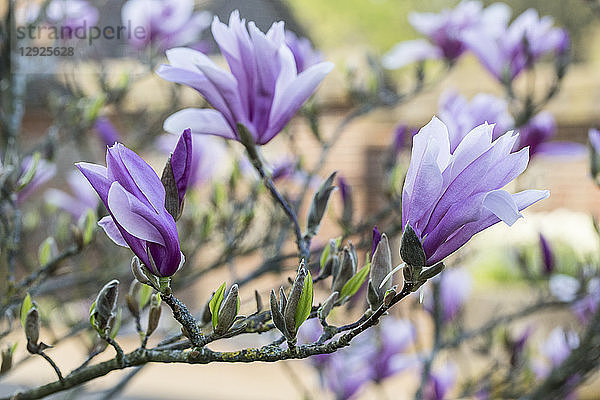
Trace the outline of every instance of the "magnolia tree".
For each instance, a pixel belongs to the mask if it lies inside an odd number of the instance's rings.
[[[247,363],[307,359],[319,374],[321,385],[340,399],[353,398],[369,381],[377,385],[399,373],[414,374],[415,398],[442,399],[450,395],[483,398],[561,398],[572,395],[597,367],[600,356],[600,286],[597,267],[589,263],[566,275],[549,241],[540,234],[540,262],[524,256],[514,258],[536,298],[511,314],[492,315],[470,331],[462,323],[463,307],[474,285],[459,250],[476,234],[498,223],[514,225],[524,209],[550,196],[549,191],[531,188],[512,193],[506,189],[538,154],[579,154],[586,149],[575,143],[552,141],[557,128],[553,116],[543,109],[559,89],[569,61],[569,34],[532,9],[512,18],[508,5],[465,1],[438,14],[410,13],[409,22],[424,38],[399,43],[379,60],[370,58],[365,81],[349,76],[349,99],[353,108],[331,133],[320,124],[321,106],[317,88],[335,67],[306,40],[285,29],[284,22],[275,22],[266,33],[233,10],[227,23],[194,8],[194,1],[128,0],[121,9],[129,55],[136,55],[145,73],[110,75],[108,62],[93,58],[91,79],[99,89],[90,94],[78,80],[53,74],[45,105],[52,119],[45,133],[32,144],[22,140],[22,121],[33,76],[22,72],[35,58],[25,59],[23,51],[42,52],[32,40],[24,51],[11,45],[20,32],[60,23],[56,49],[70,48],[78,28],[96,28],[99,12],[90,2],[51,0],[38,6],[18,7],[10,0],[2,24],[2,54],[0,70],[2,150],[0,169],[1,243],[0,340],[3,346],[0,379],[28,357],[43,357],[56,374],[56,381],[15,392],[10,399],[34,399],[75,388],[118,369],[132,369],[104,398],[116,397],[143,366],[152,363]],[[428,123],[416,130],[399,123],[385,158],[385,207],[360,218],[353,212],[353,191],[340,172],[323,170],[330,152],[351,122],[378,108],[397,107],[441,79],[467,53],[473,54],[504,90],[505,98],[482,93],[468,99],[455,92],[444,92]],[[516,332],[510,324],[548,308],[569,308],[581,323],[573,330],[557,326],[537,352],[527,340],[535,327]],[[135,86],[146,79],[171,81],[170,93],[157,109],[136,108]],[[302,161],[303,149],[294,145],[295,130],[286,127],[293,118],[304,118],[321,149],[313,166]],[[82,364],[70,371],[54,360],[65,339],[74,337],[85,345]],[[468,375],[451,356],[462,346],[474,350],[491,368]],[[68,157],[75,167],[63,173],[71,192],[50,188],[37,197],[31,195],[43,185],[53,185],[58,157]],[[541,66],[553,65],[551,85],[542,88],[535,80],[522,91],[515,83],[522,75],[533,75]],[[231,351],[213,351],[212,343],[241,335],[256,335],[255,345]],[[205,306],[190,307],[177,295],[200,280],[215,291],[195,294]],[[277,136],[291,144],[289,153],[271,161],[263,154]],[[395,87],[393,69],[414,70],[414,86],[402,92]],[[600,162],[600,133],[590,130],[592,176],[597,176]],[[198,107],[180,109],[180,86],[196,89]],[[165,166],[158,174],[139,154],[161,154]],[[279,276],[282,283],[265,291],[256,281],[266,274]],[[127,334],[137,332],[140,341],[134,349],[119,344]],[[221,268],[235,283],[206,282]],[[432,321],[432,329],[417,329],[416,320],[424,315]],[[406,305],[402,320],[392,311],[399,302]],[[339,194],[343,207],[328,211]],[[333,237],[317,237],[322,224]],[[102,352],[111,354],[105,362],[94,361]],[[304,394],[308,399],[319,388],[310,388]],[[392,263],[398,250],[402,263]],[[432,77],[425,66],[436,66]],[[68,328],[57,334],[54,326]]]

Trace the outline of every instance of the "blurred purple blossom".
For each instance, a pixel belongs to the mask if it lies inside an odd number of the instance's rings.
[[[134,48],[141,49],[151,45],[156,47],[160,50],[165,50],[172,47],[189,45],[194,46],[198,45],[203,32],[210,26],[211,14],[206,11],[194,12],[194,0],[129,0],[123,6],[121,13],[123,24],[127,27],[131,27],[132,31],[128,35],[129,42]],[[137,34],[141,27],[143,31],[142,35]]]
[[[294,33],[286,29],[285,34],[285,42],[292,52],[295,60],[297,71],[299,74],[310,67],[323,61],[323,57],[322,53],[314,49],[311,43],[307,38],[301,37],[300,38]]]
[[[555,259],[553,250],[546,238],[540,232],[539,236],[540,250],[541,250],[543,265],[543,270],[544,274],[549,275],[554,271],[555,267]]]
[[[595,314],[600,306],[600,278],[594,277],[589,280],[586,286],[586,292],[584,297],[573,305],[571,309],[581,323],[585,324],[589,323],[592,318]]]
[[[418,32],[426,36],[429,40],[420,39],[402,42],[398,44],[383,57],[383,64],[386,68],[393,69],[400,68],[410,63],[430,59],[443,58],[451,62],[455,61],[465,52],[466,48],[463,38],[464,33],[468,31],[478,32],[484,29],[492,31],[500,31],[510,13],[507,6],[500,4],[494,4],[484,9],[480,1],[463,1],[453,9],[445,9],[438,13],[418,13],[414,12],[409,14],[409,22]]]
[[[82,0],[51,0],[46,9],[46,18],[49,23],[56,24],[60,24],[61,28],[67,28],[71,30],[69,37],[73,37],[76,29],[82,27],[85,29],[95,25],[98,21],[99,13],[98,9],[91,5],[88,1]],[[61,34],[64,31],[61,29]],[[65,29],[64,32],[69,32]]]
[[[66,192],[58,189],[52,188],[46,191],[45,196],[46,202],[58,208],[71,214],[74,218],[78,219],[90,209],[95,212],[99,203],[97,194],[85,177],[80,173],[76,171],[70,171],[66,179],[72,195]]]
[[[572,350],[579,346],[579,338],[576,332],[572,331],[566,331],[561,327],[556,327],[551,332],[547,338],[546,341],[541,344],[540,349],[541,354],[550,361],[552,367],[555,367],[559,365],[568,357]]]
[[[469,101],[455,91],[450,90],[444,92],[440,98],[438,115],[447,127],[450,135],[450,150],[454,151],[462,139],[474,128],[484,123],[494,124],[492,139],[496,139],[513,127],[514,121],[508,110],[508,104],[504,99],[488,94],[481,93],[476,95]]]
[[[119,133],[115,127],[112,123],[109,118],[105,117],[98,117],[94,124],[94,128],[102,142],[106,146],[112,146],[115,142],[119,141],[120,137]]]
[[[528,9],[520,15],[507,27],[508,15],[498,22],[502,23],[501,28],[474,30],[466,31],[462,36],[469,49],[474,52],[480,61],[489,72],[500,81],[512,80],[520,74],[525,68],[529,68],[540,58],[544,55],[552,52],[563,53],[567,50],[569,43],[568,33],[563,29],[553,27],[553,18],[549,16],[540,17],[535,9]],[[511,13],[507,8],[505,12]]]
[[[439,277],[439,290],[443,321],[446,323],[452,321],[458,314],[464,305],[471,293],[472,289],[472,279],[470,274],[465,268],[453,268],[445,270]],[[423,304],[424,308],[429,312],[433,314],[434,310],[434,300],[431,291],[428,286],[427,295],[424,296]]]
[[[394,130],[393,143],[393,151],[396,156],[404,149],[409,145],[409,136],[410,132],[407,126],[403,124],[398,124]]]
[[[55,176],[56,172],[56,164],[44,159],[39,159],[34,175],[30,182],[21,190],[17,194],[17,204],[23,204],[24,201],[39,188]],[[33,166],[34,160],[34,156],[27,156],[22,160],[21,167],[21,177]]]
[[[519,128],[520,138],[519,142],[514,149],[516,151],[529,146],[530,158],[538,154],[542,154],[556,156],[584,156],[587,150],[584,145],[572,142],[564,141],[551,141],[556,134],[557,129],[554,117],[550,112],[542,111],[529,120],[527,124]]]
[[[370,379],[379,383],[385,379],[407,369],[417,365],[417,359],[412,355],[405,354],[406,350],[413,344],[416,337],[416,331],[412,323],[407,320],[396,319],[392,318],[385,318],[381,324],[379,330],[375,329],[370,331],[370,350],[363,352],[367,363],[370,367]]]
[[[178,234],[174,219],[165,208],[165,190],[161,181],[154,170],[138,155],[119,142],[106,150],[106,167],[100,165],[83,162],[77,163],[77,167],[88,180],[97,193],[110,214],[101,219],[98,223],[105,231],[108,237],[120,246],[129,247],[138,258],[156,275],[165,277],[173,275],[183,264],[184,258],[180,250]]]
[[[431,372],[430,379],[425,388],[423,396],[423,399],[428,400],[442,400],[447,398],[448,391],[455,385],[457,377],[457,367],[454,363],[448,362],[443,367]]]
[[[513,195],[501,189],[525,170],[529,159],[527,150],[510,153],[518,138],[518,134],[503,134],[497,141],[492,141],[493,126],[486,124],[480,125],[469,132],[451,153],[449,132],[443,122],[435,117],[413,137],[411,159],[403,189],[402,204],[402,226],[409,224],[422,241],[427,259],[427,265],[433,265],[460,248],[475,234],[501,221],[511,225],[521,217],[521,210],[549,196],[549,192],[542,190],[526,190]]]
[[[226,155],[226,149],[222,140],[212,137],[200,135],[191,135],[192,145],[192,159],[189,171],[189,176],[188,185],[192,187],[203,184],[215,176]],[[156,143],[157,149],[164,154],[167,155],[174,151],[179,139],[179,135],[169,134],[165,134],[157,138]]]
[[[238,10],[230,15],[229,25],[224,25],[216,17],[212,24],[212,33],[230,67],[230,72],[220,68],[204,54],[188,48],[176,48],[166,51],[170,64],[160,66],[157,72],[163,79],[191,86],[202,94],[215,109],[198,109],[190,108],[179,111],[167,118],[164,124],[165,131],[177,133],[191,127],[193,133],[215,135],[239,141],[241,140],[238,124],[242,124],[247,129],[255,143],[261,145],[266,144],[282,130],[334,66],[327,62],[315,64],[298,75],[292,51],[285,43],[284,22],[274,23],[266,34],[261,32],[253,22],[248,23],[240,18]]]

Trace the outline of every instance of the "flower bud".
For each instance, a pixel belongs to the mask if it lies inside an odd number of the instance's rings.
[[[333,172],[329,177],[320,187],[314,195],[308,214],[307,229],[307,235],[311,237],[317,234],[322,219],[325,213],[331,193],[335,190],[335,186],[332,185],[337,172]]]
[[[331,294],[323,303],[321,307],[319,308],[318,312],[318,316],[321,321],[324,322],[332,310],[339,297],[339,292],[336,291]]]
[[[239,308],[238,286],[239,285],[235,284],[230,288],[229,292],[223,301],[220,309],[218,315],[218,321],[216,326],[214,330],[215,333],[221,335],[225,334],[231,327],[235,321]]]
[[[376,249],[381,239],[381,234],[376,225],[373,227],[372,240],[371,259],[372,259]]]
[[[300,326],[308,317],[312,308],[313,295],[312,278],[309,272],[302,263],[299,268],[290,293],[289,298],[286,298],[283,288],[280,288],[280,298],[278,302],[273,290],[270,297],[272,318],[275,325],[283,334],[289,343],[295,344],[297,331]]]
[[[137,280],[133,280],[131,284],[128,294],[126,296],[126,302],[128,309],[132,315],[136,318],[140,318],[140,309],[138,301],[136,299],[136,295],[139,290],[140,284]]]
[[[384,298],[385,293],[392,287],[392,279],[390,278],[383,283],[385,278],[389,275],[392,270],[392,264],[391,253],[387,237],[384,232],[375,250],[371,264],[369,286],[367,295],[367,299],[370,305],[373,310],[380,306]]]
[[[319,276],[323,279],[327,277],[332,274],[335,269],[335,271],[339,270],[339,265],[340,261],[338,255],[338,241],[334,239],[330,239],[329,243],[329,247],[325,249],[321,257],[321,268]]]
[[[158,288],[159,285],[158,280],[155,275],[152,274],[144,264],[142,264],[138,257],[134,256],[131,262],[131,269],[134,276],[136,280],[143,284],[145,284],[153,287]]]
[[[2,351],[1,356],[2,362],[0,366],[0,375],[2,375],[8,372],[12,367],[14,350],[14,345],[13,347],[9,347],[3,350]]]
[[[202,313],[201,322],[202,325],[206,325],[210,323],[212,319],[212,315],[210,309],[210,298],[206,303]],[[214,291],[211,297],[215,295]]]
[[[27,348],[30,353],[37,353],[38,349],[39,333],[40,327],[39,314],[37,308],[32,307],[27,314],[26,318],[25,329],[25,333],[27,340]]]
[[[402,237],[400,249],[400,254],[404,262],[410,266],[415,267],[424,267],[426,263],[426,256],[422,245],[417,235],[411,226],[407,224],[404,230]]]
[[[115,279],[106,284],[100,291],[96,299],[93,315],[96,323],[96,327],[102,331],[111,328],[111,324],[116,306],[118,295],[118,289],[119,281]]]
[[[356,262],[354,257],[349,246],[345,246],[342,253],[342,258],[339,270],[334,276],[332,283],[332,291],[336,291],[340,292],[346,283],[356,272]]]
[[[150,336],[154,332],[158,326],[161,314],[161,301],[160,294],[156,293],[152,295],[151,304],[149,314],[148,325],[147,327],[146,336]]]

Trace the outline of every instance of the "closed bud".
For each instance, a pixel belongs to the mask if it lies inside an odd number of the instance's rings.
[[[329,248],[327,249],[327,253],[322,262],[320,274],[320,278],[325,278],[332,274],[333,274],[334,269],[337,270],[339,269],[339,258],[337,254],[338,246],[336,239],[330,239],[329,244]]]
[[[37,353],[38,349],[39,333],[40,327],[39,314],[37,308],[32,307],[27,314],[26,319],[25,330],[25,334],[28,342],[27,347],[28,351],[32,353]]]
[[[304,280],[306,276],[306,270],[302,264],[299,269],[295,280],[289,295],[286,307],[283,314],[286,327],[289,334],[291,338],[294,338],[296,334],[295,325],[295,319],[296,313],[304,285]]]
[[[336,291],[340,292],[346,283],[356,272],[356,262],[350,248],[347,245],[342,252],[342,258],[341,263],[339,269],[334,277],[332,284],[332,291]]]
[[[286,333],[284,318],[280,308],[281,308],[280,303],[277,299],[276,295],[274,290],[272,289],[270,294],[270,298],[271,314],[273,322],[276,328],[285,335]]]
[[[329,177],[320,187],[314,195],[308,214],[307,229],[307,235],[311,237],[317,234],[322,219],[325,213],[331,193],[335,190],[335,186],[332,185],[335,178],[336,172],[334,172]]]
[[[128,309],[132,315],[136,318],[140,318],[140,310],[138,301],[136,300],[136,296],[139,290],[140,284],[137,280],[133,280],[131,284],[127,295],[126,296],[126,302]]]
[[[158,326],[161,314],[161,303],[160,294],[157,293],[152,295],[151,305],[150,307],[148,323],[146,334],[146,336],[150,336],[154,332]]]
[[[112,280],[101,289],[95,301],[95,307],[93,312],[97,328],[103,331],[111,328],[111,323],[114,318],[114,313],[118,296],[118,290],[119,280]]]
[[[12,367],[13,359],[13,352],[11,348],[6,348],[6,349],[2,351],[1,356],[2,362],[0,366],[0,375],[7,373]]]
[[[339,292],[336,291],[331,294],[323,303],[321,307],[319,308],[318,312],[318,316],[320,320],[324,322],[332,310],[339,297]]]
[[[78,249],[82,249],[84,246],[84,240],[82,231],[75,225],[71,225],[70,227],[73,239],[73,241],[76,245]]]
[[[415,267],[424,267],[426,263],[426,256],[422,245],[417,235],[411,226],[407,224],[404,230],[402,237],[400,249],[400,254],[404,262],[410,266]]]
[[[235,321],[239,308],[238,286],[239,285],[235,284],[230,288],[229,292],[223,301],[220,310],[218,314],[218,322],[214,330],[216,334],[222,335],[226,333],[231,327]]]
[[[388,289],[390,289],[392,285],[392,281],[391,277],[383,283],[385,278],[392,272],[392,264],[391,253],[387,236],[386,233],[382,234],[373,256],[370,273],[370,283],[375,291],[378,299],[377,304],[374,304],[370,301],[371,306],[378,307],[383,299],[384,295]]]
[[[171,163],[171,159],[173,155],[171,154],[168,159],[162,172],[161,181],[165,189],[165,208],[173,218],[177,221],[180,215],[180,208],[178,190],[177,185]]]

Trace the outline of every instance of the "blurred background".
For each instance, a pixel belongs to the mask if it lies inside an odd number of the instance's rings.
[[[569,281],[565,285],[590,281],[587,269],[597,270],[600,251],[595,222],[600,216],[600,191],[590,173],[588,130],[600,124],[600,20],[595,3],[582,0],[505,1],[513,9],[512,18],[531,8],[554,19],[554,26],[566,28],[571,36],[571,63],[558,91],[542,109],[554,115],[557,140],[581,144],[583,151],[568,154],[538,154],[511,189],[542,188],[551,190],[551,197],[524,211],[525,217],[510,228],[501,223],[475,237],[448,265],[467,274],[460,279],[465,293],[445,333],[447,340],[483,326],[495,316],[509,315],[541,299],[552,299],[552,282]],[[186,106],[197,106],[204,101],[194,90],[161,80],[152,70],[165,61],[162,50],[133,49],[126,40],[99,42],[75,62],[29,66],[25,61],[18,72],[28,80],[21,138],[22,147],[42,151],[56,166],[56,175],[36,191],[22,208],[27,242],[23,250],[34,258],[40,241],[56,233],[55,226],[69,225],[70,217],[47,201],[47,189],[67,190],[74,163],[83,159],[102,162],[104,141],[94,117],[82,122],[80,116],[91,113],[109,120],[123,143],[137,150],[159,171],[166,157],[152,142],[163,133],[161,124],[169,114]],[[372,339],[381,344],[385,335],[406,342],[394,354],[394,372],[380,378],[362,378],[361,368],[325,367],[316,359],[245,365],[147,365],[140,369],[114,372],[78,389],[51,398],[101,398],[122,383],[124,388],[114,398],[133,399],[396,399],[411,398],[419,385],[419,369],[411,367],[410,358],[431,347],[434,328],[425,298],[424,304],[416,297],[394,309],[390,321],[409,321],[411,327],[383,324]],[[381,89],[380,68],[372,66],[398,42],[423,37],[408,23],[409,12],[438,12],[458,5],[458,1],[414,0],[202,0],[195,3],[196,11],[206,11],[225,22],[234,9],[265,32],[274,21],[285,20],[286,28],[309,40],[336,67],[315,95],[321,135],[328,138],[371,91]],[[385,72],[385,84],[400,92],[410,90],[420,73],[426,75],[424,87],[404,102],[386,102],[344,125],[344,133],[331,149],[316,185],[334,170],[344,177],[352,192],[353,222],[369,221],[380,210],[390,205],[389,195],[402,181],[389,176],[389,156],[399,124],[409,131],[422,127],[440,110],[443,97],[452,91],[470,100],[480,92],[504,98],[507,89],[485,69],[473,54],[468,52],[449,67],[439,60],[426,61],[416,72],[413,66]],[[450,372],[448,388],[439,398],[476,398],[471,388],[484,381],[495,382],[494,371],[504,361],[511,365],[518,339],[526,336],[523,354],[530,375],[513,381],[515,385],[531,385],[555,327],[577,331],[583,323],[568,306],[542,307],[538,312],[496,325],[482,336],[461,343],[438,355],[432,370]],[[96,236],[97,247],[69,261],[38,289],[39,296],[54,293],[44,305],[50,321],[60,309],[59,323],[45,325],[49,336],[63,339],[51,353],[55,361],[69,371],[83,362],[91,339],[69,334],[79,315],[85,314],[99,279],[110,279],[113,260],[99,261],[108,250],[127,265],[128,251],[112,246],[100,231]],[[266,158],[274,161],[291,152],[308,171],[319,162],[321,146],[305,110],[287,127],[291,138],[279,136],[265,150]],[[193,310],[201,310],[210,294],[222,280],[235,281],[250,276],[259,258],[250,255],[220,269],[210,270],[178,292]],[[17,388],[40,385],[54,379],[53,371],[40,359],[28,357],[22,343],[16,350],[15,360],[24,360],[0,378],[0,395],[10,395]],[[215,189],[229,181],[232,161],[224,156],[213,161],[218,172],[194,193],[188,215],[203,217],[211,211],[201,201],[214,202]],[[516,91],[544,94],[552,83],[554,64],[541,61],[534,72],[523,74],[513,82]],[[119,25],[124,0],[89,1],[99,11],[97,25]],[[220,341],[213,348],[230,350],[270,343],[278,337],[272,332]],[[293,260],[279,274],[266,274],[252,281],[252,289],[266,293],[293,272]],[[600,381],[596,373],[576,391],[581,399],[600,399]],[[138,337],[131,323],[122,326],[119,339],[124,349],[136,349]],[[337,225],[324,225],[313,245],[319,249],[340,232]],[[371,351],[360,341],[354,353],[346,355],[343,362],[360,366]],[[362,299],[333,317],[350,322],[362,314]],[[337,192],[332,199],[327,218],[339,221],[345,202]],[[223,66],[209,28],[200,35],[207,50]],[[159,333],[177,333],[177,324],[164,309]],[[552,273],[542,273],[547,264],[539,234],[552,252]],[[95,275],[86,283],[76,266],[83,261]],[[410,143],[398,155],[393,164],[408,165]],[[251,310],[254,303],[248,286],[241,309]],[[399,262],[397,234],[391,243],[394,266]],[[297,193],[302,186],[293,181],[285,182],[287,194]],[[7,335],[8,342],[24,342],[18,330]],[[212,259],[210,248],[197,253],[197,260]],[[119,97],[118,87],[126,80],[127,94]],[[239,155],[239,147],[226,145],[226,152]],[[354,241],[370,241],[369,229]],[[394,216],[379,225],[392,228]],[[82,301],[69,301],[76,289]],[[125,267],[123,283],[131,280]],[[191,225],[190,234],[198,234],[198,227]],[[71,303],[66,311],[60,303]],[[97,361],[110,356],[102,353]]]

